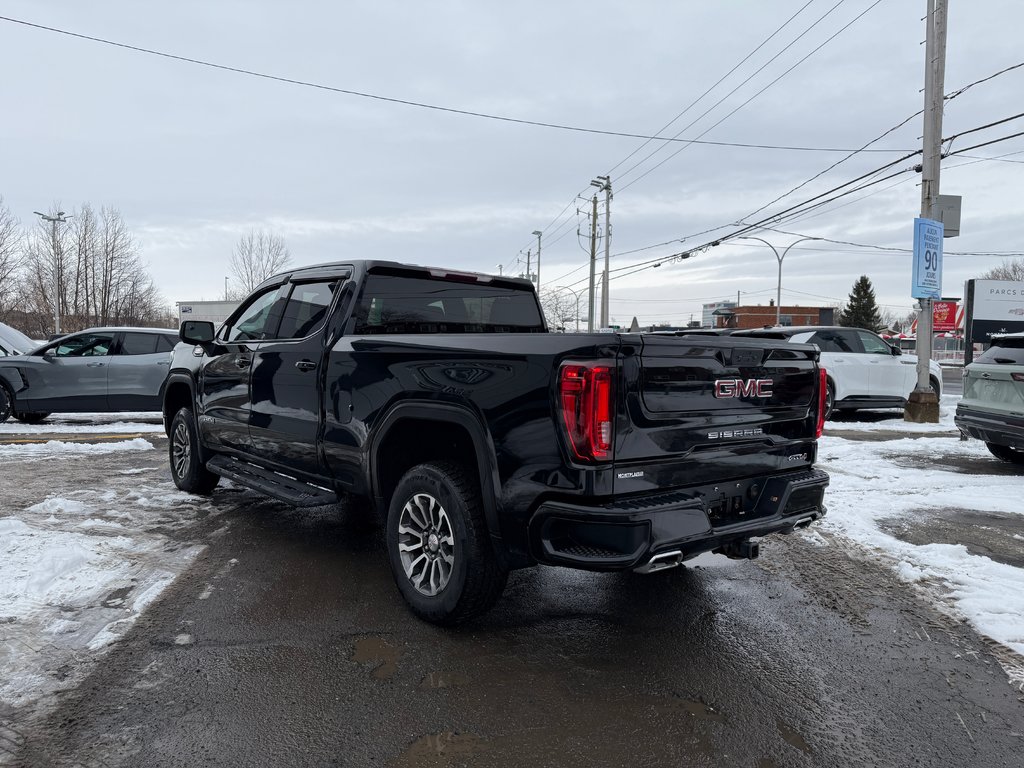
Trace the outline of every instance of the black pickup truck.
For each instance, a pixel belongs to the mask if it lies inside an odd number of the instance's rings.
[[[211,323],[184,322],[166,383],[163,409],[173,480],[181,490],[208,495],[221,477],[294,505],[325,505],[349,496],[368,501],[384,520],[387,551],[398,588],[415,613],[430,622],[453,623],[483,612],[499,598],[511,569],[543,564],[593,570],[660,571],[708,550],[750,559],[759,553],[754,537],[795,530],[824,515],[823,495],[829,476],[813,467],[823,422],[825,386],[816,347],[768,340],[669,334],[549,334],[532,284],[523,280],[365,260],[296,269],[264,281],[217,332]]]

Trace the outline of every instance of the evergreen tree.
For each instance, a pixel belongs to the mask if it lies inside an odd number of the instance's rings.
[[[881,329],[883,324],[877,304],[873,287],[870,280],[866,275],[862,275],[854,284],[846,306],[841,313],[839,319],[839,324],[848,327],[857,327],[877,331]]]

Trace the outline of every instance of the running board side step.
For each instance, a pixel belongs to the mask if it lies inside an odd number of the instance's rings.
[[[273,498],[300,507],[308,507],[334,504],[339,501],[338,494],[327,489],[311,485],[295,478],[252,464],[221,455],[210,458],[206,465],[208,470],[220,476]]]

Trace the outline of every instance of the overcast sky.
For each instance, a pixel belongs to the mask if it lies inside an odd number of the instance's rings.
[[[751,217],[752,213],[848,154],[655,142],[640,139],[555,129],[410,106],[228,72],[0,21],[0,195],[25,224],[57,201],[67,212],[85,202],[118,208],[168,302],[220,298],[231,248],[248,228],[266,228],[283,235],[297,264],[370,258],[515,274],[542,230],[541,283],[586,290],[589,200],[592,178],[609,174],[613,186],[611,316],[618,323],[686,322],[710,300],[768,303],[774,296],[778,267],[771,250],[755,240],[728,242],[693,257],[634,272],[629,269],[698,246],[879,168],[921,146],[922,117],[916,117],[869,148],[825,175]],[[325,2],[241,0],[159,2],[4,0],[0,15],[139,47],[345,90],[522,120],[650,136],[687,111],[659,135],[716,142],[851,150],[861,147],[923,108],[925,0],[797,0],[697,2]],[[944,160],[941,191],[964,196],[962,236],[945,241],[944,295],[961,296],[964,281],[1024,251],[1021,224],[1024,136]],[[797,243],[783,262],[783,303],[829,304],[845,299],[859,274],[871,277],[880,303],[897,312],[910,310],[910,254],[820,242]],[[781,250],[803,235],[909,250],[913,219],[920,211],[919,174],[904,173],[777,226],[789,233],[755,232]],[[1024,61],[1024,4],[1010,0],[950,0],[945,93]],[[944,137],[1024,112],[1024,66],[973,87],[946,105]],[[953,151],[1024,130],[1020,119],[954,140]],[[881,175],[911,167],[918,158],[898,163]]]

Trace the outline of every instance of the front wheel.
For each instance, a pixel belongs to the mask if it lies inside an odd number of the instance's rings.
[[[169,458],[172,477],[175,484],[180,490],[195,494],[209,495],[219,481],[219,476],[207,470],[203,463],[195,418],[191,409],[183,407],[177,412],[171,424],[169,447]]]
[[[464,466],[450,462],[419,464],[405,473],[392,496],[387,519],[386,541],[390,564],[398,589],[414,613],[424,620],[443,625],[456,624],[483,613],[499,599],[506,583],[508,571],[497,560],[485,523],[480,493],[473,477]]]
[[[1016,464],[1024,464],[1024,452],[1012,447],[989,442],[985,444],[992,455],[1002,460]]]

